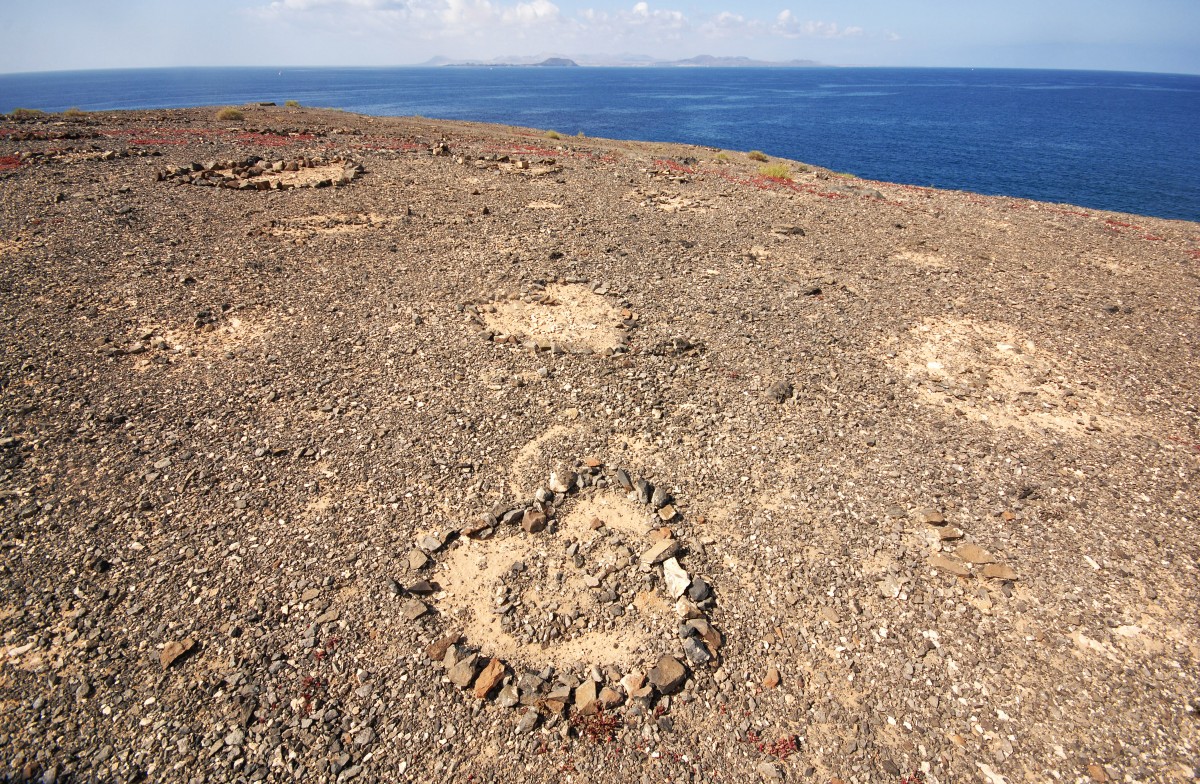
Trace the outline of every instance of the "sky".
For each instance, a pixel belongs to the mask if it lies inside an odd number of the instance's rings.
[[[998,3],[975,0],[645,0],[198,0],[6,0],[5,29],[0,34],[0,73],[105,68],[188,66],[378,66],[418,64],[435,56],[479,60],[502,56],[634,54],[677,60],[703,54],[774,60],[805,59],[846,66],[1072,68],[1200,74],[1200,0],[1007,0]]]

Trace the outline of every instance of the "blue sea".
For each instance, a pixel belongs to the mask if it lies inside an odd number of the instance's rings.
[[[195,106],[295,99],[304,104],[378,115],[411,115],[512,124],[601,137],[681,142],[735,150],[753,149],[875,179],[1072,204],[1162,217],[1200,220],[1200,76],[1129,73],[1019,70],[835,68],[791,69],[623,68],[231,68],[66,72],[0,75],[0,112],[22,107],[58,111],[71,107],[90,110]]]

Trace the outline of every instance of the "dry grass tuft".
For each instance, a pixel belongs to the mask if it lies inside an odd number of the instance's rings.
[[[788,180],[792,179],[790,170],[788,164],[779,163],[760,166],[758,172],[760,175],[771,179]]]

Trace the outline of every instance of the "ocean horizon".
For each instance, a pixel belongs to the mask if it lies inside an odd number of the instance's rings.
[[[411,115],[522,126],[597,137],[685,143],[721,149],[752,150],[879,180],[1195,221],[1200,219],[1200,160],[1195,129],[1200,126],[1200,75],[1002,69],[805,67],[801,68],[719,68],[591,67],[406,67],[278,67],[182,68],[43,72],[0,75],[0,113],[16,109],[108,111],[287,101],[372,115]]]

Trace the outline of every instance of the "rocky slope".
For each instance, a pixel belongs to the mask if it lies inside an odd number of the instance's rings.
[[[1198,557],[1200,226],[854,179],[791,162],[791,179],[766,177],[743,152],[548,136],[532,130],[251,106],[242,120],[218,121],[210,109],[6,119],[0,130],[0,777],[11,781],[783,781],[860,782],[1183,781],[1198,775]]]

